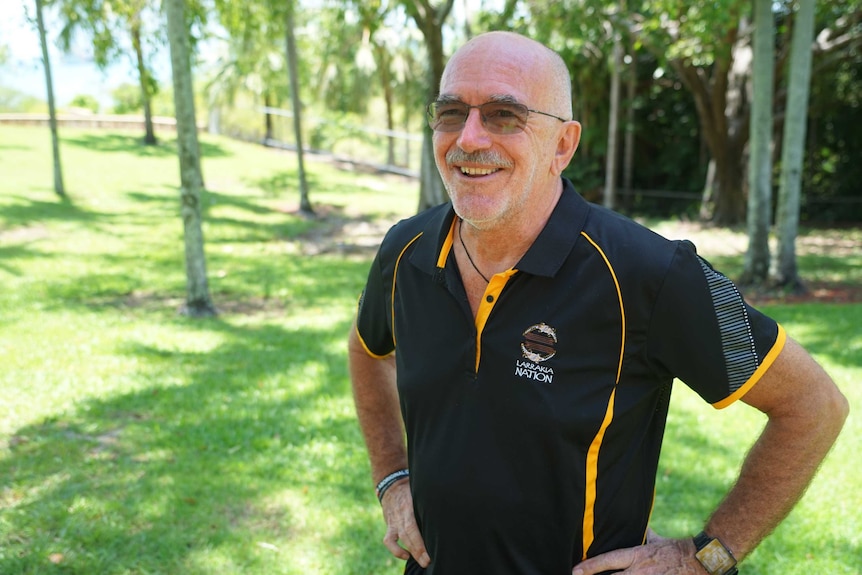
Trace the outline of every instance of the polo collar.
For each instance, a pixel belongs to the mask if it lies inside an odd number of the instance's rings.
[[[554,209],[545,226],[529,249],[515,267],[521,271],[535,275],[550,277],[554,277],[570,254],[584,227],[591,206],[579,195],[570,180],[563,178],[563,191]]]
[[[515,267],[519,271],[541,276],[554,277],[565,261],[580,236],[590,210],[590,205],[576,191],[572,183],[563,177],[563,191],[545,226],[531,246]],[[427,273],[433,275],[440,272],[442,266],[438,267],[438,263],[445,262],[451,252],[455,215],[451,203],[431,209],[438,211],[428,219],[414,252],[409,258],[412,263]]]

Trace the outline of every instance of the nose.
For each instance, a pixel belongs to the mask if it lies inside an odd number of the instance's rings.
[[[460,148],[468,153],[473,151],[490,147],[491,141],[490,135],[482,122],[481,113],[478,108],[471,108],[468,113],[465,123],[460,133],[457,143]]]

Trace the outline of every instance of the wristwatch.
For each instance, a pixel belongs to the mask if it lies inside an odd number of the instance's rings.
[[[693,538],[696,549],[695,557],[710,575],[738,575],[737,562],[731,551],[717,538],[711,537],[703,531]]]

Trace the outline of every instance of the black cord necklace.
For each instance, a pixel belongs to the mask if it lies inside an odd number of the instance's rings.
[[[460,242],[462,246],[469,261],[474,269],[486,283],[490,283],[490,281],[479,269],[472,258],[467,249],[463,239],[462,232],[463,219],[459,219],[458,233]]]

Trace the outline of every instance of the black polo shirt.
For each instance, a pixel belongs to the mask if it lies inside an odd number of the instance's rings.
[[[782,349],[785,333],[775,322],[747,305],[731,282],[698,257],[690,242],[670,241],[617,214],[584,201],[565,180],[564,192],[544,229],[515,268],[492,278],[474,321],[452,251],[454,213],[448,203],[396,224],[388,233],[372,265],[358,311],[357,330],[368,353],[379,358],[395,351],[401,407],[407,433],[409,463],[416,516],[432,562],[427,575],[566,575],[582,558],[643,543],[653,503],[656,472],[673,378],[677,377],[718,408],[732,403],[752,387]],[[424,572],[411,559],[408,573]]]

